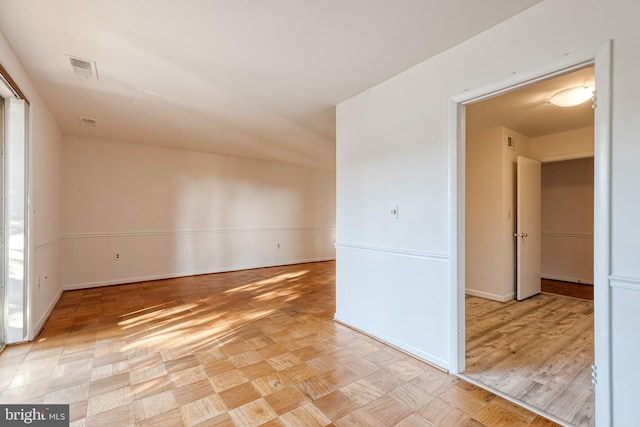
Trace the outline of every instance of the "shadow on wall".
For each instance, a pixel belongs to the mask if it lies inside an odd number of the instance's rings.
[[[269,162],[204,155],[204,159],[192,158],[189,166],[176,171],[169,187],[173,193],[170,198],[176,200],[171,206],[175,212],[172,262],[175,270],[184,274],[232,270],[332,258],[335,221],[335,189],[332,181],[318,183],[332,172]]]
[[[64,282],[67,289],[97,286],[188,275],[330,259],[336,258],[333,246],[335,231],[335,172],[286,164],[187,151],[78,138],[68,138],[65,155],[65,254]]]

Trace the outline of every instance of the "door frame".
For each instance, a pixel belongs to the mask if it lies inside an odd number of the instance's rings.
[[[7,291],[7,282],[5,274],[5,261],[6,257],[4,237],[5,227],[5,210],[4,206],[5,194],[5,178],[4,174],[5,168],[4,164],[5,140],[5,131],[6,127],[5,118],[5,100],[3,90],[4,89],[0,88],[0,157],[0,282],[0,352],[2,352],[6,346],[8,316]],[[0,86],[3,84],[0,81]]]
[[[3,66],[0,63],[0,97],[4,103],[4,132],[2,164],[2,191],[4,198],[0,204],[3,231],[1,238],[3,245],[0,254],[2,265],[2,277],[4,281],[4,300],[0,315],[4,316],[4,337],[7,344],[33,339],[30,329],[30,279],[31,271],[30,264],[33,254],[31,243],[31,227],[29,201],[29,146],[29,101]],[[22,252],[23,258],[16,257],[12,260],[10,256],[12,252]],[[10,227],[10,218],[18,219],[19,226]],[[9,276],[8,271],[19,272],[18,277]],[[19,239],[11,239],[11,234],[23,236]],[[15,322],[10,325],[9,317]]]
[[[577,52],[568,54],[537,67],[512,74],[502,79],[464,92],[451,97],[449,104],[448,144],[449,152],[449,196],[451,219],[449,226],[450,286],[449,352],[450,356],[449,371],[459,376],[465,369],[465,146],[465,105],[493,97],[544,80],[589,66],[594,64],[596,98],[595,102],[597,107],[594,112],[594,356],[598,379],[595,385],[595,412],[597,425],[610,425],[612,417],[611,356],[611,321],[609,276],[611,272],[610,200],[611,172],[611,97],[612,75],[611,68],[612,42],[610,40]]]

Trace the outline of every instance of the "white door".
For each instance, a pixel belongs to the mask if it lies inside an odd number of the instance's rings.
[[[541,262],[541,165],[539,161],[518,156],[517,161],[517,224],[515,237],[517,241],[516,246],[517,257],[516,264],[517,286],[517,299],[522,300],[541,292],[540,266]]]

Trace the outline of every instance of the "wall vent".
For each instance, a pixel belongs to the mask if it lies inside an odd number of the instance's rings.
[[[85,117],[79,117],[80,123],[81,125],[88,126],[93,126],[93,127],[97,126],[97,120],[93,118]]]
[[[87,78],[95,78],[97,81],[98,77],[97,70],[95,61],[88,60],[72,56],[68,56],[70,64],[74,73],[75,74]]]

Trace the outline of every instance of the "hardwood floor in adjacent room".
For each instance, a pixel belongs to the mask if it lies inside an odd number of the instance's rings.
[[[593,300],[594,298],[594,289],[593,285],[546,279],[541,279],[541,288],[542,292],[573,297],[582,299]]]
[[[549,294],[540,294],[523,301],[513,301],[502,303],[471,296],[466,296],[466,368],[465,375],[569,423],[578,426],[594,426],[594,388],[591,382],[591,366],[594,356],[593,325],[593,301]]]
[[[322,262],[207,275],[64,292],[40,336],[32,343],[9,346],[0,356],[0,402],[5,403],[70,403],[71,426],[170,426],[393,426],[551,426],[557,424],[333,321],[335,306],[335,262]]]

